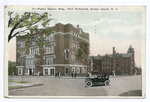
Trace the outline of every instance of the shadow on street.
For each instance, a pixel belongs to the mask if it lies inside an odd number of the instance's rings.
[[[142,96],[142,90],[133,90],[131,91],[125,92],[119,95],[120,96]]]

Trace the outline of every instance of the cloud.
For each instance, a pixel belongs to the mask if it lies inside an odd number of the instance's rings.
[[[96,25],[106,21],[106,22],[111,23],[119,23],[126,24],[130,24],[130,23],[119,19],[115,19],[105,18],[99,18],[99,19],[90,23],[86,24],[85,23],[80,25]]]
[[[140,30],[142,30],[142,25],[136,25],[134,26],[115,26],[108,29],[103,29],[102,28],[101,33],[106,35],[107,33],[110,37],[114,36],[121,36],[122,34],[122,36],[126,35],[127,36],[131,35]],[[118,35],[118,34],[119,34],[120,35]]]

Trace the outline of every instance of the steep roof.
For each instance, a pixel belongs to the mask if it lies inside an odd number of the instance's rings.
[[[127,52],[128,53],[134,52],[134,47],[133,49],[131,45],[130,45]]]
[[[116,53],[116,56],[114,57],[119,58],[128,58],[132,57],[132,53]],[[108,56],[112,58],[113,58],[113,54],[109,54]]]
[[[116,53],[116,56],[114,57],[119,58],[128,58],[132,57],[132,53]],[[96,60],[100,60],[105,56],[96,55],[98,56],[91,56],[90,55],[91,59]],[[113,58],[113,54],[106,54],[111,58]]]
[[[105,56],[96,55],[98,56],[91,56],[90,55],[91,59],[96,60],[100,60]]]

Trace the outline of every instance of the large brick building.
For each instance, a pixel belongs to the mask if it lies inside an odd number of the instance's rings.
[[[61,75],[71,75],[71,73],[76,71],[78,75],[86,75],[87,71],[87,70],[86,66],[82,65],[78,60],[76,60],[75,56],[78,50],[79,46],[79,44],[81,41],[90,43],[89,42],[89,34],[84,32],[83,31],[79,26],[75,27],[73,25],[69,24],[64,25],[60,23],[56,24],[54,25],[56,26],[51,27],[51,31],[49,36],[47,36],[39,30],[36,30],[33,34],[32,40],[29,42],[25,42],[25,37],[23,36],[18,36],[16,40],[16,65],[18,75],[35,75],[40,72],[42,76],[43,75],[55,75],[56,71],[57,72],[61,73]],[[35,41],[35,40],[40,37],[44,37],[44,38],[48,43],[48,45],[44,45],[43,49],[38,46]]]
[[[96,56],[91,56],[92,61],[93,59],[93,64],[91,69],[91,73],[93,74],[97,74],[106,73],[113,74],[115,71],[115,74],[134,74],[136,72],[141,73],[138,69],[138,72],[136,67],[135,69],[135,65],[134,54],[135,53],[134,48],[133,49],[131,45],[130,44],[128,51],[127,49],[127,53],[116,53],[115,48],[116,47],[113,47],[113,51],[112,54],[107,54],[103,56],[100,55]]]

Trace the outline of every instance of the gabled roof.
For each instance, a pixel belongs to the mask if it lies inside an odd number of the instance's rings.
[[[98,56],[91,56],[90,55],[91,59],[96,60],[100,60],[105,56],[96,55]]]
[[[115,59],[116,58],[131,58],[132,57],[132,53],[116,53]],[[113,58],[113,54],[107,54],[103,56],[98,55],[96,56],[90,56],[91,59],[96,60],[100,60],[105,56],[107,55],[111,58]]]
[[[116,56],[114,57],[119,58],[127,58],[132,57],[132,53],[116,53]],[[113,54],[109,54],[109,57],[113,58]]]

